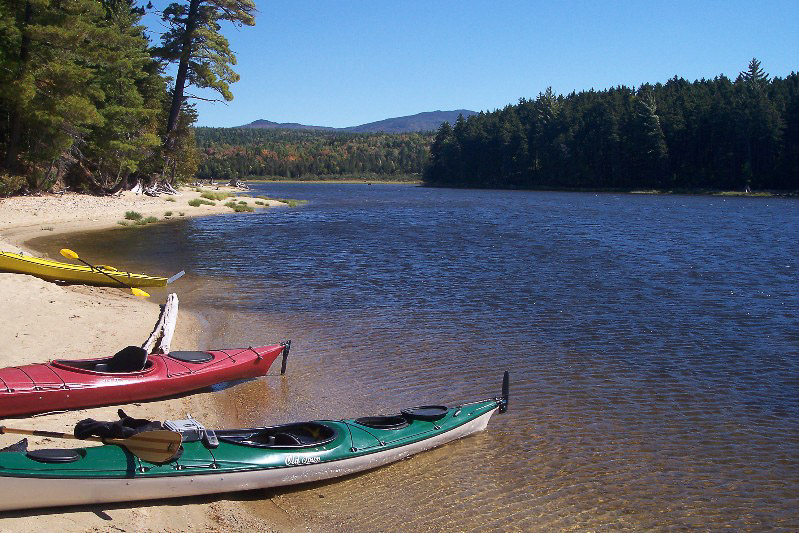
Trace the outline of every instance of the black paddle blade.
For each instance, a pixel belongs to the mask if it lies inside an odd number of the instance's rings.
[[[502,396],[500,401],[499,412],[503,413],[507,411],[509,399],[509,372],[505,370],[503,378],[502,391]]]

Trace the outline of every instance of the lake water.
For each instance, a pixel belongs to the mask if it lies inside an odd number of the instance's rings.
[[[217,393],[243,424],[269,424],[291,420],[389,413],[420,403],[460,402],[499,394],[503,370],[511,371],[510,411],[493,418],[486,432],[382,469],[333,482],[246,496],[255,510],[264,497],[301,512],[312,528],[357,531],[702,529],[799,530],[799,200],[779,199],[451,190],[387,185],[258,184],[252,193],[308,200],[306,207],[266,209],[257,213],[183,220],[153,227],[74,236],[47,246],[53,250],[67,244],[85,256],[167,275],[184,267],[190,274],[173,286],[184,305],[204,310],[209,321],[209,342],[214,346],[268,343],[290,338],[294,341],[288,375],[240,384]]]

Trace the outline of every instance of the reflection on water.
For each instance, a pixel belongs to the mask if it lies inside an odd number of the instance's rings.
[[[349,531],[399,530],[720,529],[799,529],[799,296],[797,292],[799,202],[794,200],[436,190],[397,186],[319,185],[259,185],[257,193],[311,200],[307,207],[190,220],[144,229],[73,237],[68,244],[83,254],[166,274],[185,268],[191,274],[175,285],[184,304],[207,310],[216,346],[293,340],[287,380],[247,382],[219,392],[246,424],[389,413],[419,403],[464,401],[498,394],[503,370],[511,370],[511,410],[493,418],[487,432],[392,466],[336,482],[271,493],[314,523]]]

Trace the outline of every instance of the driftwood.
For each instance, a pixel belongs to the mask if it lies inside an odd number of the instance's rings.
[[[173,336],[177,321],[179,301],[176,293],[171,293],[167,298],[166,302],[162,307],[161,313],[153,331],[148,339],[141,347],[149,353],[169,353],[171,341]]]
[[[151,186],[143,186],[139,181],[131,190],[136,194],[143,194],[148,196],[157,197],[162,194],[173,195],[181,195],[171,184],[164,182],[159,182]]]

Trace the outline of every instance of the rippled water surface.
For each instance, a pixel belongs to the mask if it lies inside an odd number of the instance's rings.
[[[799,529],[799,206],[797,200],[672,196],[442,190],[399,186],[259,184],[255,193],[310,200],[304,207],[186,220],[144,229],[75,236],[69,244],[86,256],[116,259],[150,272],[167,273],[184,268],[191,274],[174,286],[184,304],[207,311],[215,346],[294,339],[289,375],[283,380],[247,382],[219,393],[244,423],[271,423],[297,419],[390,413],[412,404],[464,401],[498,394],[503,369],[511,370],[511,406],[507,414],[495,416],[484,433],[367,474],[265,495],[299,512],[320,529],[361,530],[505,530],[730,529],[734,530]]]

